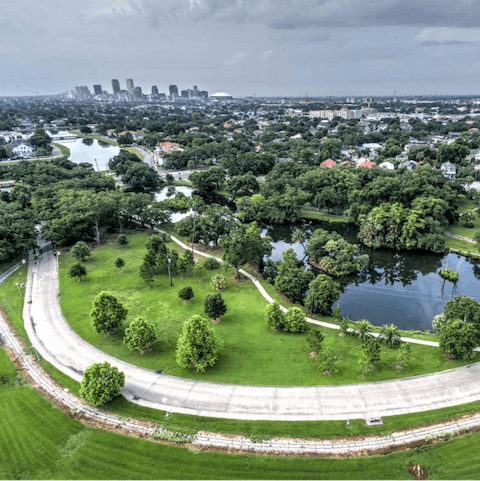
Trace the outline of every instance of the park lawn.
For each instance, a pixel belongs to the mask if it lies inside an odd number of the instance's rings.
[[[406,466],[412,463],[419,464],[426,469],[429,479],[477,479],[480,462],[480,434],[469,434],[453,440],[411,450],[382,456],[341,459],[306,457],[282,457],[248,454],[230,454],[198,451],[187,447],[172,446],[91,428],[66,415],[43,398],[28,386],[4,387],[0,391],[0,411],[2,415],[0,426],[0,451],[2,455],[0,466],[0,479],[411,479]],[[14,369],[4,350],[0,350],[0,376],[13,374]]]
[[[445,236],[446,244],[447,248],[452,252],[461,254],[466,256],[475,257],[480,257],[480,251],[477,245],[470,242],[457,239],[447,236]]]
[[[87,341],[109,354],[133,364],[156,370],[161,369],[168,374],[206,381],[244,384],[290,386],[299,385],[340,384],[395,379],[454,368],[480,359],[479,353],[470,361],[451,361],[444,358],[438,348],[412,345],[412,363],[399,374],[395,368],[397,351],[382,347],[381,361],[376,369],[362,379],[359,374],[358,359],[362,342],[351,336],[339,337],[338,331],[322,329],[325,336],[324,347],[332,347],[339,360],[337,364],[338,372],[329,377],[324,376],[310,356],[305,334],[275,333],[270,330],[263,319],[266,302],[251,282],[246,280],[239,283],[233,280],[233,270],[227,272],[227,288],[222,292],[228,311],[213,328],[223,344],[217,364],[204,373],[178,367],[175,362],[176,345],[183,323],[194,314],[203,315],[203,301],[206,295],[213,293],[208,281],[216,272],[225,273],[224,269],[209,272],[201,284],[197,276],[173,277],[174,287],[168,286],[168,276],[157,276],[151,289],[141,280],[138,271],[145,252],[146,232],[129,235],[130,246],[124,249],[113,243],[96,248],[86,263],[89,273],[81,283],[67,277],[67,268],[73,260],[68,254],[60,257],[60,301],[64,316],[76,332]],[[118,296],[129,310],[128,320],[115,335],[98,334],[94,332],[89,315],[94,297],[104,289]],[[143,316],[157,327],[159,339],[151,351],[144,354],[129,351],[122,343],[125,328],[136,316]],[[178,297],[178,290],[187,285],[192,285],[196,296],[186,306]],[[113,265],[119,255],[126,263],[122,273]]]
[[[301,210],[301,218],[308,219],[324,221],[332,223],[348,223],[348,220],[344,217],[336,215],[331,215],[319,212],[312,211],[306,210]]]
[[[458,235],[470,238],[474,238],[476,232],[480,230],[480,211],[477,211],[475,220],[474,225],[472,228],[465,227],[463,222],[459,220],[455,223],[447,226],[446,230]],[[474,209],[477,207],[474,201],[467,199],[462,195],[459,200],[459,206],[457,212],[460,214],[468,210]],[[478,253],[478,249],[476,249],[476,245],[473,245],[473,247]]]
[[[52,146],[53,145],[59,148],[62,153],[64,157],[68,159],[70,155],[70,149],[67,147],[61,144],[52,142]]]

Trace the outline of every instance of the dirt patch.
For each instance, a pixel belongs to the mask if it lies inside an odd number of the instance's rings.
[[[218,324],[220,321],[220,319],[212,319],[211,322],[213,324]]]
[[[309,353],[310,358],[317,358],[318,356],[318,352],[313,351]]]
[[[425,480],[428,478],[428,474],[424,467],[420,465],[411,463],[407,467],[408,470],[412,477],[417,480]]]

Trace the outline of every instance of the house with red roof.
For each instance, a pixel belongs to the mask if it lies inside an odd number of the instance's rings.
[[[325,168],[333,168],[335,165],[336,167],[336,163],[333,159],[329,158],[328,158],[320,164],[320,167]]]

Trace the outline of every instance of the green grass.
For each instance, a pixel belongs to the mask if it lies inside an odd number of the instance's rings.
[[[466,435],[450,441],[389,455],[344,459],[306,458],[200,452],[189,448],[164,445],[154,442],[99,430],[86,426],[64,414],[41,397],[29,387],[4,386],[0,391],[0,411],[3,417],[0,425],[1,479],[411,479],[406,466],[412,463],[420,464],[427,470],[429,479],[477,479],[480,462],[480,434]],[[0,349],[0,376],[12,376],[15,371],[4,351]]]
[[[451,237],[445,236],[447,248],[453,250],[453,252],[458,251],[463,254],[469,256],[476,257],[480,257],[480,252],[477,245],[470,243],[470,242],[457,239]]]
[[[473,228],[468,228],[464,226],[463,222],[459,220],[455,223],[448,226],[447,230],[455,234],[473,239],[476,232],[480,230],[480,211],[477,211],[475,220]],[[459,200],[459,206],[457,212],[460,214],[468,210],[473,210],[476,206],[474,201],[467,199],[462,195]],[[478,250],[474,244],[473,247],[478,253]]]
[[[67,147],[61,144],[52,142],[52,146],[53,145],[59,148],[62,153],[63,156],[68,159],[70,156],[70,149]]]
[[[302,210],[301,213],[302,218],[306,219],[310,219],[330,222],[333,223],[349,223],[345,217],[335,215],[331,215],[323,213],[306,210]]]
[[[397,351],[383,347],[379,367],[362,379],[359,374],[358,359],[361,344],[359,340],[350,336],[338,337],[338,331],[322,329],[325,336],[324,347],[333,347],[338,358],[338,372],[330,377],[323,376],[310,356],[305,334],[273,333],[262,319],[266,303],[251,281],[234,282],[232,269],[227,273],[227,287],[222,293],[229,311],[214,328],[223,345],[217,364],[204,374],[178,367],[175,362],[176,343],[183,323],[194,314],[203,315],[203,301],[206,295],[212,293],[209,280],[215,271],[209,273],[201,284],[197,276],[174,277],[174,287],[169,287],[167,275],[156,278],[152,288],[148,288],[137,273],[145,252],[146,234],[138,233],[129,236],[131,246],[124,250],[115,244],[100,246],[87,261],[88,275],[81,284],[67,277],[67,270],[72,260],[69,255],[60,256],[60,301],[63,312],[73,329],[88,342],[111,355],[137,365],[155,370],[162,369],[169,374],[193,379],[244,384],[289,386],[300,385],[341,384],[394,379],[453,368],[473,361],[452,361],[444,359],[438,348],[412,345],[412,364],[399,373],[395,369]],[[94,333],[89,316],[93,299],[102,290],[108,290],[118,297],[129,310],[128,320],[114,336]],[[142,316],[156,325],[160,340],[151,351],[144,354],[129,351],[122,343],[125,327],[137,316]],[[192,285],[196,296],[186,306],[178,297],[178,290],[187,285]],[[113,263],[118,255],[127,262],[121,275]],[[480,359],[477,353],[474,361]]]

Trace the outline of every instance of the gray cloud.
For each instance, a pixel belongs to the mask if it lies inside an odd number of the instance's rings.
[[[451,46],[468,44],[473,42],[469,41],[453,40],[437,41],[439,40],[425,40],[419,42],[420,46]]]
[[[155,0],[130,0],[131,5],[135,4],[144,14],[149,15],[155,12],[165,18],[202,20],[212,17],[228,22],[247,22],[263,24],[273,29],[302,29],[314,27],[368,27],[397,26],[480,27],[480,2],[472,0],[458,0],[454,2],[443,0],[373,0],[368,3],[356,0],[163,0],[160,5]]]

